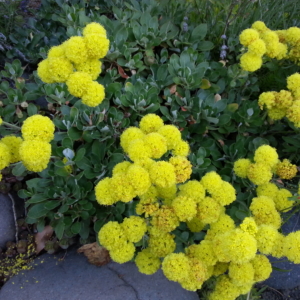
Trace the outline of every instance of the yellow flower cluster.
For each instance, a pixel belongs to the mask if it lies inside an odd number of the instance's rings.
[[[101,72],[102,63],[99,59],[103,58],[107,53],[109,49],[109,40],[107,39],[106,30],[99,24],[94,22],[87,25],[83,30],[83,36],[74,36],[62,44],[51,48],[48,53],[48,57],[39,63],[37,71],[38,75],[44,83],[64,82],[67,84],[69,92],[74,96],[82,99],[82,102],[88,106],[95,107],[102,103],[105,97],[105,90],[103,85],[99,84],[96,80]]]
[[[276,166],[276,173],[280,178],[285,179],[291,179],[295,177],[297,173],[297,166],[291,163],[288,159],[284,159],[283,161],[278,163]]]
[[[257,21],[252,24],[251,28],[246,29],[240,33],[239,39],[242,45],[248,48],[248,51],[241,56],[241,66],[245,71],[253,72],[259,69],[262,64],[262,57],[265,55],[270,58],[274,58],[278,60],[285,59],[289,59],[299,64],[300,62],[300,28],[296,27],[292,27],[286,30],[271,31],[262,21]]]
[[[261,109],[267,108],[268,116],[273,120],[279,120],[285,117],[291,122],[293,123],[295,127],[300,127],[300,73],[295,73],[287,78],[287,83],[288,91],[282,90],[279,92],[265,92],[259,96],[258,103]]]
[[[268,183],[272,177],[272,170],[276,165],[279,161],[278,156],[276,149],[268,145],[262,145],[255,151],[254,160],[253,164],[249,159],[241,159],[237,160],[234,164],[234,168],[233,169],[236,175],[242,178],[247,178],[255,184],[260,185]]]
[[[119,263],[124,263],[129,261],[133,258],[135,251],[135,247],[133,243],[137,242],[142,239],[147,229],[145,220],[137,216],[133,216],[124,219],[123,223],[119,224],[119,222],[111,221],[104,225],[99,232],[98,237],[101,244],[109,251],[111,258],[115,261]]]
[[[244,158],[236,162],[234,168],[237,175],[249,179],[258,185],[257,194],[250,205],[251,217],[246,217],[238,227],[232,218],[225,213],[225,207],[236,200],[236,192],[233,186],[224,180],[214,171],[208,172],[199,180],[189,180],[191,173],[191,164],[183,153],[175,154],[174,148],[181,142],[181,134],[175,126],[164,124],[161,118],[155,115],[147,115],[141,120],[139,128],[129,127],[121,136],[121,145],[132,161],[124,161],[114,166],[112,178],[105,178],[98,183],[95,189],[97,202],[106,205],[113,205],[118,201],[127,202],[133,200],[137,202],[136,213],[140,217],[132,216],[121,224],[117,222],[110,222],[103,226],[99,233],[100,243],[110,251],[112,259],[120,263],[130,260],[134,257],[135,245],[144,235],[142,250],[135,256],[135,262],[140,272],[153,275],[160,267],[167,279],[178,282],[184,289],[195,291],[201,288],[202,284],[212,276],[218,276],[215,290],[210,294],[209,299],[233,299],[250,291],[254,283],[268,279],[272,270],[271,265],[266,255],[272,254],[277,257],[285,256],[294,261],[300,261],[300,236],[296,234],[285,237],[277,231],[282,223],[278,210],[289,209],[288,199],[291,195],[287,190],[278,188],[269,182],[273,172],[279,168],[279,161],[276,149],[266,145],[259,147],[255,152],[253,162]],[[177,236],[176,229],[180,226],[180,222],[185,222],[192,233],[207,230],[204,240],[197,244],[190,244],[182,253],[175,253]],[[168,154],[174,154],[169,159]]]
[[[55,128],[53,122],[47,117],[39,115],[34,115],[27,118],[23,123],[21,130],[23,138],[11,135],[3,137],[0,141],[0,171],[11,163],[15,163],[22,161],[23,165],[30,171],[36,172],[40,172],[46,168],[49,162],[51,154],[51,146],[49,142],[54,138],[54,132]]]

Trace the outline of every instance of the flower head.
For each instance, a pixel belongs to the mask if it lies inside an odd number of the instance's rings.
[[[261,254],[257,254],[251,261],[251,263],[254,269],[254,281],[257,282],[263,281],[267,279],[270,275],[272,271],[272,266],[269,260],[266,256]]]
[[[186,255],[182,253],[172,253],[165,257],[162,264],[162,269],[165,276],[170,280],[174,281],[179,282],[183,280],[188,277],[190,267],[189,262],[189,261]]]
[[[11,160],[11,156],[10,151],[8,146],[3,143],[0,143],[0,170],[4,169],[5,168],[9,165]]]
[[[259,69],[262,65],[262,60],[261,56],[258,55],[251,52],[247,52],[241,56],[240,61],[241,68],[246,71],[253,72]]]
[[[154,114],[146,114],[141,120],[139,124],[140,129],[145,133],[148,134],[152,132],[157,132],[164,124],[162,119],[158,116]]]
[[[101,35],[106,38],[106,31],[104,27],[100,24],[95,22],[91,22],[84,27],[83,32],[83,36],[85,36],[91,34],[96,34]]]
[[[167,144],[168,150],[175,149],[176,145],[181,142],[181,134],[177,127],[173,125],[164,125],[159,128],[157,132],[165,137],[167,141]]]
[[[195,217],[196,213],[197,213],[196,204],[194,200],[185,196],[177,196],[172,202],[172,206],[174,209],[175,213],[180,221],[184,221],[182,222],[188,221]]]
[[[247,170],[251,163],[252,162],[248,159],[241,158],[243,159],[238,159],[238,160],[234,162],[234,167],[233,169],[236,175],[242,178],[246,178],[247,176]]]
[[[121,134],[120,139],[121,145],[124,151],[127,152],[128,152],[128,148],[130,143],[135,140],[138,139],[142,139],[145,135],[141,130],[141,129],[134,127],[129,127]]]
[[[247,176],[251,182],[252,181],[254,184],[259,185],[265,184],[267,183],[271,180],[272,176],[272,172],[271,171],[270,166],[263,163],[253,163],[255,164],[250,164],[247,170]]]
[[[174,156],[176,157],[172,157],[169,159],[169,163],[173,165],[176,177],[176,182],[178,183],[182,183],[189,179],[191,175],[192,171],[192,166],[190,162],[185,157],[181,156]]]
[[[174,230],[178,225],[179,227],[179,220],[173,208],[165,205],[163,205],[153,214],[151,222],[152,225],[157,228],[163,232],[170,232]]]
[[[82,98],[82,103],[90,107],[95,107],[101,104],[105,97],[105,91],[104,86],[95,81],[91,81],[93,82],[88,83],[88,85],[85,93],[83,93]]]
[[[96,80],[101,72],[101,68],[102,64],[100,60],[96,59],[90,59],[90,58],[85,61],[79,61],[75,66],[77,71],[86,73],[90,75],[92,79],[92,80]]]
[[[15,163],[19,161],[20,161],[19,149],[22,142],[23,141],[21,137],[17,137],[12,135],[10,136],[6,136],[1,139],[0,142],[1,143],[5,144],[9,149],[10,155],[10,163]]]
[[[146,248],[139,252],[136,257],[135,260],[136,265],[141,273],[149,275],[153,274],[159,269],[161,264],[160,259],[151,252],[149,248]]]
[[[111,184],[111,178],[103,178],[95,187],[95,193],[97,202],[101,205],[111,205],[115,203],[116,201],[116,200],[113,196],[111,189],[110,182]]]
[[[28,140],[36,140],[40,141],[49,142],[54,139],[54,133],[55,127],[53,122],[48,117],[39,115],[34,115],[30,117],[29,117],[24,121],[21,129],[22,135],[25,141]]]
[[[164,161],[160,161],[156,162],[151,166],[149,171],[151,182],[159,187],[169,187],[175,184],[176,180],[175,168],[172,164]]]
[[[26,140],[21,143],[19,151],[20,157],[24,166],[30,171],[36,172],[40,172],[47,168],[47,166],[50,160],[51,152],[51,145],[48,143],[44,141],[38,140]]]
[[[107,38],[100,34],[90,33],[91,34],[86,34],[84,37],[85,44],[87,49],[88,56],[91,58],[98,59],[105,57],[109,49],[110,42]]]
[[[283,161],[278,163],[276,166],[276,174],[282,179],[291,179],[295,177],[297,173],[297,166],[292,164],[291,163],[288,159],[284,159]]]
[[[72,36],[65,44],[64,48],[66,57],[72,62],[76,64],[81,63],[87,60],[88,56],[84,38],[79,36]]]
[[[66,84],[71,95],[80,98],[85,94],[87,93],[87,89],[90,83],[92,83],[92,76],[84,72],[73,72],[75,73],[71,74],[66,82]]]
[[[278,163],[278,155],[276,149],[268,145],[263,145],[256,149],[254,157],[254,161],[257,163],[260,163],[268,166],[272,168],[273,167]]]
[[[240,34],[239,38],[240,42],[242,45],[247,47],[248,46],[253,42],[259,39],[259,33],[254,29],[246,29]]]
[[[147,230],[147,226],[144,218],[143,218],[136,216],[130,216],[129,218],[125,218],[121,226],[124,231],[126,238],[131,242],[135,243],[141,240],[143,236]]]

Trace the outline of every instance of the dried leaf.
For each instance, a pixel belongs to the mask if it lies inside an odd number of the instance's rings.
[[[53,232],[53,228],[49,225],[47,225],[42,232],[38,232],[35,236],[36,250],[37,255],[41,250],[45,249],[44,248],[46,243],[52,236]]]
[[[96,242],[94,243],[84,245],[77,250],[78,253],[84,253],[84,254],[88,259],[88,261],[92,264],[97,266],[101,266],[106,264],[110,262],[111,259],[110,258],[108,250],[107,250],[103,247],[99,246]]]
[[[221,100],[222,99],[220,95],[221,94],[216,94],[214,97],[214,98],[216,102]]]
[[[209,80],[203,78],[202,81],[201,85],[200,86],[201,89],[209,89],[211,86],[211,82],[210,84]]]
[[[220,139],[218,141],[222,147],[225,145],[224,141]]]
[[[171,85],[169,89],[170,89],[170,93],[171,95],[175,93],[176,93],[177,88],[175,84],[173,85]]]
[[[123,68],[121,66],[117,65],[118,69],[118,71],[121,77],[126,79],[130,77],[125,73],[125,72]]]

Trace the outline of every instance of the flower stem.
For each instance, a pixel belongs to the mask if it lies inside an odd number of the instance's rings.
[[[3,121],[2,124],[6,126],[10,127],[19,131],[21,130],[21,127],[11,124],[7,122]]]

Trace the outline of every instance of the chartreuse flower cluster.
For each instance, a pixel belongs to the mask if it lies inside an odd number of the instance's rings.
[[[266,92],[262,93],[259,97],[258,103],[261,109],[267,108],[268,115],[271,119],[275,120],[279,120],[285,117],[291,122],[293,123],[295,127],[300,127],[300,73],[295,73],[287,78],[287,83],[288,91],[282,90],[279,92]]]
[[[236,175],[242,178],[247,178],[253,183],[258,186],[263,185],[269,183],[273,176],[275,174],[282,179],[291,179],[295,177],[297,173],[297,166],[290,163],[290,162],[287,158],[280,162],[276,149],[268,145],[261,145],[255,152],[254,159],[253,157],[254,163],[249,159],[241,159],[237,160],[234,164],[234,171]]]
[[[51,146],[49,142],[54,138],[54,132],[55,128],[53,122],[47,117],[39,115],[34,115],[29,117],[24,121],[21,129],[22,137],[12,135],[3,137],[0,141],[0,170],[8,166],[12,163],[16,163],[22,161],[23,165],[30,171],[39,172],[46,168],[50,159],[51,153]]]
[[[271,31],[262,21],[257,21],[252,24],[251,28],[243,30],[239,37],[241,45],[248,47],[248,51],[241,56],[241,66],[245,71],[253,72],[259,69],[263,64],[262,58],[264,55],[270,58],[279,60],[284,59],[289,59],[298,64],[300,63],[300,28],[296,27],[292,27],[286,30]]]
[[[83,36],[74,36],[62,44],[51,48],[46,59],[39,63],[37,71],[39,77],[46,83],[50,83],[59,82],[67,84],[69,92],[74,96],[82,99],[82,102],[88,106],[95,107],[102,103],[105,97],[105,90],[103,86],[96,81],[101,71],[102,62],[99,60],[106,55],[109,49],[109,42],[104,27],[94,22],[87,25],[83,30]]]
[[[139,271],[151,275],[161,268],[168,279],[180,283],[183,288],[193,291],[201,288],[202,284],[212,276],[218,276],[216,287],[209,299],[236,299],[239,295],[248,293],[255,282],[263,281],[269,277],[272,270],[271,264],[266,256],[270,253],[277,257],[286,256],[294,262],[300,261],[300,256],[296,250],[300,245],[298,233],[285,237],[278,232],[282,220],[276,208],[283,205],[289,196],[284,189],[276,191],[276,203],[265,194],[269,194],[268,187],[259,186],[257,197],[253,199],[250,209],[253,216],[247,218],[237,227],[234,222],[225,212],[225,207],[236,200],[236,192],[232,185],[224,180],[214,171],[205,174],[200,180],[190,180],[191,166],[187,158],[189,151],[189,145],[181,139],[181,134],[175,126],[165,125],[160,117],[150,114],[142,118],[139,127],[130,127],[121,134],[121,144],[130,161],[121,162],[114,167],[112,177],[101,180],[95,187],[96,198],[100,205],[113,205],[118,201],[136,201],[136,216],[126,217],[122,223],[111,221],[103,226],[98,235],[100,243],[109,250],[113,260],[123,263],[134,259]],[[185,222],[192,233],[207,230],[206,236],[200,243],[188,246],[183,253],[175,253],[176,245],[174,231],[181,223]],[[268,173],[278,162],[276,151],[266,155],[263,147],[255,153],[255,164],[266,163]],[[142,239],[144,247],[141,251],[137,251],[141,244]]]

